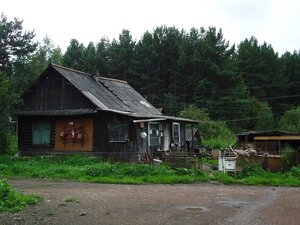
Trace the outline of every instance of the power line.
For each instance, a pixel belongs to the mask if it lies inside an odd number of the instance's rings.
[[[248,87],[244,87],[246,88],[242,90],[248,91],[247,90],[255,89],[259,89],[269,87],[277,87],[290,85],[293,86],[300,86],[300,82],[293,82],[291,83],[279,84],[275,84],[260,86]],[[186,93],[192,94],[197,93],[201,94],[206,93],[215,93],[230,92],[231,89],[224,90],[224,89],[222,90],[204,90],[206,91],[202,90],[196,91],[195,90],[193,91],[183,92]]]
[[[226,120],[222,121],[225,122],[231,122],[240,121],[253,119],[260,118],[268,117],[276,115],[281,115],[284,113],[276,113],[278,114],[266,115],[262,116],[250,117],[238,119]]]

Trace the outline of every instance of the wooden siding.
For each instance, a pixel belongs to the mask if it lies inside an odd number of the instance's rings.
[[[24,100],[24,106],[23,111],[38,111],[57,110],[70,109],[91,108],[95,108],[95,106],[79,91],[69,82],[62,76],[57,72],[53,70],[46,70],[40,77],[33,87],[31,87],[31,90],[23,96]]]
[[[108,158],[113,160],[130,161],[133,155],[137,155],[137,149],[136,136],[135,125],[130,121],[130,117],[125,116],[107,112],[99,112],[95,121],[94,126],[95,132],[94,139],[95,147],[94,152],[105,158]],[[128,129],[128,141],[118,142],[109,142],[109,123],[113,121],[127,122],[129,126]]]
[[[93,149],[93,120],[91,119],[57,119],[56,121],[55,144],[55,151],[75,151],[73,152],[82,151],[92,151]],[[83,134],[82,135],[82,139],[78,139],[79,133]],[[72,137],[72,131],[76,132],[75,133],[75,137]],[[65,133],[64,134],[64,138],[60,136],[61,132]]]

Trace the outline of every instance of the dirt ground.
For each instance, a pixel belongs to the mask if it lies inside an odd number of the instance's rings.
[[[65,181],[58,181],[38,179],[9,180],[16,189],[24,193],[34,193],[43,196],[44,200],[39,205],[29,207],[19,213],[0,213],[0,225],[13,224],[27,225],[40,224],[95,224],[114,225],[118,224],[139,225],[173,225],[216,224],[229,225],[236,224],[275,225],[279,224],[290,225],[300,224],[300,188],[243,186],[212,184],[204,183],[189,185],[121,185],[95,184]]]

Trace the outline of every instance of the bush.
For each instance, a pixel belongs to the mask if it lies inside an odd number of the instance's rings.
[[[84,174],[85,174],[92,177],[107,176],[117,175],[119,174],[119,170],[116,164],[105,163],[101,163],[101,164],[94,165],[90,165],[84,166],[83,170]]]
[[[198,121],[198,124],[194,127],[198,129],[201,135],[204,144],[210,147],[211,148],[221,148],[228,147],[228,145],[234,145],[236,141],[236,138],[234,134],[230,128],[229,129],[225,123],[226,122],[218,121],[214,121],[210,118],[208,113],[203,109],[199,109],[199,108],[192,106],[190,106],[179,112],[179,116],[182,117],[192,119]]]
[[[297,164],[296,159],[296,153],[294,149],[287,145],[287,146],[284,147],[282,151],[283,161],[283,170],[286,171],[290,170],[292,166],[295,166]]]
[[[12,188],[7,182],[7,181],[3,179],[1,180],[0,181],[0,212],[3,211],[16,211],[20,210],[26,206],[26,205],[30,205],[35,204],[41,200],[41,197],[40,197],[33,195],[26,195],[19,193]]]
[[[300,180],[300,167],[299,166],[297,167],[295,166],[290,169],[290,174],[292,174],[294,176],[299,178]]]

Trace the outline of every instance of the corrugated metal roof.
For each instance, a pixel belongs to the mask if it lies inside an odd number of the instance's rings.
[[[242,133],[238,134],[238,136],[252,135],[257,136],[272,136],[289,135],[300,135],[300,133],[298,132],[289,132],[285,131],[271,130],[267,130],[265,131],[249,131]]]
[[[97,109],[79,109],[57,110],[35,111],[22,111],[17,114],[20,115],[76,115],[96,113],[99,110],[114,112],[130,116],[141,119],[152,119],[180,121],[192,123],[198,122],[189,119],[167,116],[164,115],[144,98],[125,81],[124,81],[96,76],[86,73],[68,68],[53,64],[50,64],[48,69],[50,68],[55,70],[72,84],[87,98],[95,105]]]
[[[70,82],[90,100],[98,108],[102,110],[108,111],[112,111],[126,114],[138,117],[143,117],[162,116],[161,112],[160,112],[130,86],[127,82],[119,80],[101,77],[92,76],[92,75],[71,69],[56,65],[51,64],[52,69],[53,68],[63,76]]]

